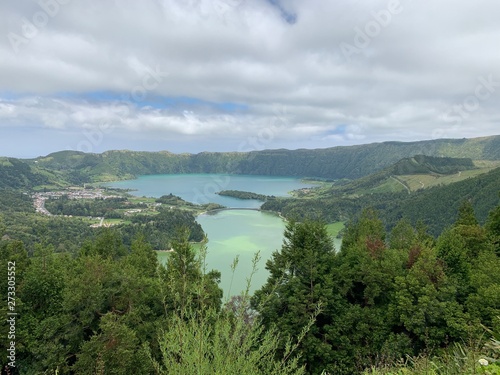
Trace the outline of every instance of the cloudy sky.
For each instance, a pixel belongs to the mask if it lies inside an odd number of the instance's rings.
[[[499,2],[491,0],[442,0],[433,2],[409,0],[130,0],[3,0],[0,4],[0,155],[32,157],[63,149],[98,152],[110,149],[167,150],[175,152],[244,151],[271,148],[318,148],[393,140],[405,141],[442,138],[459,138],[500,134],[500,49]]]

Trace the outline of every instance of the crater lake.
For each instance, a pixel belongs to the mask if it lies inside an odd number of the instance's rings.
[[[130,193],[135,196],[156,197],[171,194],[178,196],[187,201],[198,204],[217,203],[232,209],[201,214],[197,218],[208,238],[206,266],[207,270],[216,269],[222,273],[220,285],[224,292],[224,296],[239,294],[246,287],[246,279],[250,276],[254,254],[260,250],[260,259],[257,272],[253,278],[250,291],[254,291],[264,284],[268,276],[265,264],[274,251],[281,248],[285,226],[284,220],[275,214],[256,210],[264,203],[257,200],[246,200],[215,194],[222,190],[242,190],[265,195],[286,196],[293,190],[316,186],[294,177],[285,177],[250,175],[207,174],[177,174],[173,175],[155,175],[141,176],[134,180],[121,181],[104,184],[105,186],[124,189],[131,189]],[[233,276],[231,265],[235,257],[239,258],[238,266]],[[168,253],[159,253],[160,261],[165,262]]]

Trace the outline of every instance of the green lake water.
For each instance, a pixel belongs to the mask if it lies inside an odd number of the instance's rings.
[[[135,195],[157,197],[171,193],[193,203],[204,203],[213,202],[240,209],[223,210],[210,214],[202,214],[196,218],[208,237],[207,271],[217,268],[222,274],[220,285],[224,292],[224,296],[239,294],[246,287],[246,280],[251,274],[251,262],[255,252],[260,251],[261,260],[258,265],[258,270],[252,280],[251,291],[258,289],[264,284],[268,276],[265,264],[274,251],[281,248],[285,221],[275,214],[243,208],[259,208],[262,202],[251,200],[241,200],[229,197],[222,197],[214,193],[221,190],[243,190],[267,195],[286,196],[291,190],[314,186],[292,177],[282,177],[214,174],[183,174],[178,175],[165,175],[143,176],[135,180],[123,181],[106,184],[110,186],[135,190],[130,193]],[[237,255],[239,259],[238,266],[233,276],[230,266]],[[165,263],[168,253],[159,253],[159,259]]]
[[[279,217],[273,214],[249,210],[225,210],[213,215],[208,214],[200,215],[197,219],[208,236],[207,270],[214,268],[222,272],[221,285],[225,295],[237,294],[246,288],[246,279],[251,276],[253,256],[259,251],[261,259],[256,273],[253,277],[250,290],[253,291],[261,287],[267,279],[269,273],[265,269],[265,263],[271,256],[273,252],[281,247],[285,222]],[[231,270],[231,264],[236,256],[238,256],[238,265],[233,277]]]

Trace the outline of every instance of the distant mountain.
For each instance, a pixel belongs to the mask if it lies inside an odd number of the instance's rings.
[[[448,173],[428,157],[444,157],[461,158],[455,166],[447,164],[451,171],[468,168],[469,159],[476,160],[500,160],[500,136],[470,139],[447,139],[413,142],[389,142],[311,150],[306,149],[292,150],[270,150],[246,152],[205,152],[197,154],[175,154],[168,152],[107,151],[101,154],[96,154],[73,151],[60,151],[40,158],[22,160],[11,158],[0,158],[0,188],[31,188],[35,186],[48,184],[56,185],[81,184],[91,182],[130,179],[140,175],[184,173],[219,173],[311,177],[330,179],[355,179],[381,171],[396,163],[394,174],[421,171],[432,171],[438,173]]]
[[[277,150],[254,151],[245,153],[231,152],[218,153],[212,152],[205,152],[198,154],[176,154],[165,152],[111,151],[100,154],[87,154],[71,151],[63,151],[28,161],[49,170],[70,171],[74,174],[69,179],[83,182],[130,178],[134,176],[152,174],[189,173],[221,173],[244,174],[277,175],[326,178],[333,179],[347,178],[352,179],[362,177],[383,169],[405,158],[410,158],[416,155],[462,158],[477,160],[500,160],[500,136],[470,139],[447,139],[413,142],[389,142],[321,149]],[[411,168],[411,160],[406,164]],[[425,164],[417,161],[421,165]]]

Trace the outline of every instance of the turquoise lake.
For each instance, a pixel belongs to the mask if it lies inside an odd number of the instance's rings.
[[[206,174],[174,174],[172,175],[159,175],[141,176],[135,180],[127,180],[104,184],[106,186],[128,189],[134,189],[130,193],[137,196],[158,197],[172,193],[192,203],[203,204],[211,202],[218,203],[227,207],[248,208],[259,208],[262,202],[254,200],[242,200],[215,194],[222,190],[235,190],[248,191],[264,195],[285,196],[292,190],[315,186],[311,184],[303,183],[300,179],[289,177],[260,176],[250,175]]]
[[[142,176],[137,179],[110,183],[106,186],[135,190],[129,193],[137,196],[158,197],[172,193],[190,202],[201,204],[212,202],[239,209],[225,210],[199,215],[197,219],[208,237],[207,270],[216,269],[222,273],[220,285],[224,292],[224,296],[239,294],[246,287],[246,279],[250,276],[252,257],[259,250],[261,259],[258,265],[258,270],[252,280],[251,291],[258,289],[264,284],[268,276],[265,264],[275,250],[281,247],[285,222],[275,214],[252,210],[247,210],[243,208],[259,208],[262,202],[254,200],[243,200],[214,194],[222,190],[239,190],[274,196],[287,196],[290,191],[313,186],[293,177],[281,177],[242,175],[210,174],[179,174],[177,175],[162,175]],[[230,266],[237,255],[240,260],[233,278]],[[165,261],[166,253],[159,253],[160,260]]]

